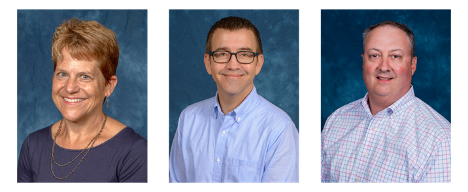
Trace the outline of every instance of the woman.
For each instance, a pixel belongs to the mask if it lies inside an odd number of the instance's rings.
[[[71,19],[57,27],[52,40],[52,59],[54,63],[54,72],[52,80],[52,99],[64,118],[54,124],[29,135],[24,142],[19,156],[17,182],[147,182],[147,141],[127,126],[103,113],[102,109],[104,102],[112,93],[117,83],[116,71],[118,63],[119,49],[116,37],[113,31],[94,21],[82,21],[78,19]]]

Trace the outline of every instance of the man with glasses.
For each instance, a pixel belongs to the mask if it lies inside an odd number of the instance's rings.
[[[214,24],[208,34],[204,59],[206,70],[213,78],[216,83],[218,91],[215,97],[190,105],[180,115],[178,126],[172,145],[170,155],[170,182],[298,182],[298,132],[293,122],[286,113],[257,94],[253,81],[254,77],[260,72],[264,60],[262,46],[258,29],[249,21],[239,17],[228,17],[220,20]]]

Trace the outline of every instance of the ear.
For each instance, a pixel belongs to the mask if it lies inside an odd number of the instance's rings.
[[[263,54],[261,54],[257,56],[256,72],[256,75],[258,75],[261,70],[262,66],[263,66],[264,58]]]
[[[204,61],[207,72],[209,75],[212,75],[211,71],[211,67],[210,56],[207,54],[205,54],[204,57]]]
[[[115,87],[117,83],[117,81],[118,81],[116,76],[114,74],[110,79],[108,83],[106,85],[105,92],[105,96],[108,97],[112,94]]]
[[[417,64],[417,57],[414,57],[413,56],[411,66],[412,74],[413,76],[416,70]]]

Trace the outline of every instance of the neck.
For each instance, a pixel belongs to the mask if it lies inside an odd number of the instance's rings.
[[[407,92],[411,89],[411,85],[410,87],[406,89],[407,90],[400,93],[402,94],[395,95],[391,95],[381,96],[374,94],[372,94],[368,92],[368,102],[372,115],[375,115],[386,108],[392,105],[406,94],[409,93]]]
[[[232,111],[238,107],[245,99],[250,93],[251,92],[253,88],[253,84],[252,84],[248,87],[242,92],[240,94],[234,95],[227,94],[223,92],[218,91],[218,101],[220,105],[221,109],[224,114],[226,114]]]
[[[372,115],[376,115],[379,112],[383,110],[392,104],[392,103],[378,101],[373,99],[369,96],[367,101],[372,114]]]
[[[90,117],[86,120],[78,121],[73,122],[66,119],[63,120],[61,131],[59,134],[65,137],[72,139],[77,139],[81,137],[93,136],[93,137],[99,132],[103,125],[105,118],[105,113],[101,112]]]

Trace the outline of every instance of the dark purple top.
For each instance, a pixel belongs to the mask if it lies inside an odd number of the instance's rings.
[[[25,140],[22,146],[18,162],[17,175],[17,182],[147,182],[147,140],[142,137],[131,128],[127,127],[122,130],[112,138],[97,146],[92,148],[82,162],[70,176],[63,180],[58,180],[52,175],[51,168],[51,157],[53,141],[51,134],[51,125],[30,134]],[[63,148],[55,144],[54,157],[58,164],[66,164],[78,155],[83,150],[72,150]],[[64,177],[72,171],[80,161],[87,150],[85,150],[75,161],[64,167],[60,167],[53,163],[53,171],[58,178]]]

